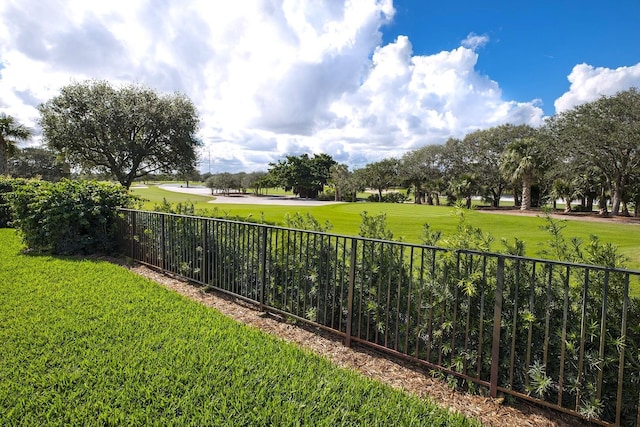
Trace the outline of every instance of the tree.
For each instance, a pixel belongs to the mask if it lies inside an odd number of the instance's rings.
[[[297,195],[302,198],[316,198],[319,193],[328,182],[330,175],[330,167],[337,163],[328,154],[315,154],[312,159],[307,153],[299,156],[287,156],[285,160],[270,164],[269,174],[274,177],[275,181],[287,191],[292,190]]]
[[[386,190],[395,184],[398,179],[398,160],[394,158],[388,158],[380,161],[368,164],[363,169],[363,176],[365,181],[365,185],[378,191],[379,199],[381,202],[383,198],[382,195],[383,190]]]
[[[558,144],[564,146],[579,156],[586,164],[596,167],[605,178],[611,194],[612,214],[618,216],[629,183],[640,168],[640,93],[636,87],[609,97],[603,96],[595,101],[579,105],[552,118],[548,125]]]
[[[209,177],[206,181],[206,186],[211,189],[212,195],[216,189],[226,195],[230,195],[232,190],[237,190],[241,187],[240,178],[239,174],[233,174],[226,172],[214,174]]]
[[[461,142],[457,152],[461,157],[456,164],[464,169],[463,173],[472,174],[478,179],[477,183],[484,198],[491,201],[492,207],[498,207],[502,195],[509,183],[500,170],[501,157],[503,153],[510,144],[519,139],[535,136],[535,129],[528,125],[518,125],[506,124],[499,126],[475,131],[465,136]]]
[[[403,184],[412,189],[414,196],[414,203],[420,204],[426,201],[429,205],[433,203],[433,199],[432,195],[435,187],[434,183],[442,176],[442,159],[444,150],[442,145],[428,145],[407,153],[402,158],[399,164],[398,171],[399,177]]]
[[[24,141],[30,138],[32,134],[31,130],[23,125],[19,124],[13,117],[4,113],[0,113],[0,175],[6,175],[8,172],[8,158],[12,156],[16,151],[18,142]]]
[[[60,95],[39,106],[44,139],[49,147],[59,152],[73,165],[86,170],[109,173],[128,189],[134,180],[152,173],[161,172],[170,173],[190,170],[190,166],[195,166],[197,158],[195,149],[201,144],[195,137],[198,125],[198,119],[194,104],[182,94],[159,95],[150,89],[134,85],[115,88],[105,81],[89,81],[70,85],[63,88]]]
[[[69,166],[60,160],[53,151],[40,147],[29,147],[16,150],[13,156],[9,158],[8,165],[8,171],[11,176],[23,178],[31,178],[40,177],[42,180],[55,182],[70,175],[70,170]]]
[[[335,195],[335,201],[357,201],[357,192],[364,190],[363,186],[359,181],[357,174],[349,171],[348,166],[344,164],[335,164],[330,169],[330,177],[329,184],[334,187]]]
[[[532,202],[531,191],[534,179],[540,171],[544,170],[545,160],[546,157],[543,149],[537,138],[526,137],[514,141],[508,145],[502,156],[500,169],[506,178],[514,182],[522,182],[522,193],[521,210],[530,210],[532,206]]]

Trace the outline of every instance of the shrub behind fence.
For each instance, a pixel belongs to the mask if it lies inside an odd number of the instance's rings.
[[[127,255],[135,260],[257,304],[263,309],[284,314],[342,335],[349,346],[354,341],[466,381],[469,386],[481,385],[494,397],[500,393],[535,402],[603,424],[638,425],[640,319],[637,301],[629,298],[629,285],[640,282],[640,272],[473,251],[447,249],[216,219],[129,210],[123,210],[122,236]]]

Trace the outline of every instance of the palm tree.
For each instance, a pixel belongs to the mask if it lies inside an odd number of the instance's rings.
[[[502,156],[500,168],[505,178],[514,183],[520,181],[522,182],[522,193],[521,210],[530,210],[532,205],[531,200],[531,189],[535,176],[542,169],[545,158],[540,146],[535,138],[526,137],[514,141],[508,145]]]
[[[8,160],[14,153],[17,148],[17,143],[26,140],[31,137],[32,131],[28,128],[20,124],[11,116],[4,113],[0,113],[0,175],[6,175],[8,172]]]

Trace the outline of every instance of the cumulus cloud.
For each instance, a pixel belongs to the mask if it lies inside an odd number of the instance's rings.
[[[595,67],[584,63],[575,66],[567,78],[571,84],[569,91],[565,93],[555,101],[554,105],[557,113],[568,110],[582,103],[593,101],[602,96],[610,96],[620,91],[626,90],[632,87],[640,87],[640,63],[632,66],[621,67],[614,69],[602,67]]]
[[[206,144],[201,153],[201,169],[257,171],[288,154],[327,152],[339,161],[357,166],[430,143],[442,143],[450,136],[460,137],[472,130],[509,122],[539,125],[543,114],[536,101],[517,101],[504,99],[498,83],[477,72],[478,48],[489,42],[489,37],[470,33],[457,49],[426,55],[414,55],[410,40],[405,35],[383,46],[380,30],[394,18],[392,0],[366,0],[342,3],[331,0],[257,0],[221,5],[207,0],[176,0],[137,2],[115,0],[108,2],[20,0],[5,0],[0,3],[0,110],[35,128],[38,120],[37,105],[55,96],[64,85],[87,79],[106,79],[116,84],[130,82],[142,84],[162,92],[183,92],[197,105],[201,121],[199,138]]]

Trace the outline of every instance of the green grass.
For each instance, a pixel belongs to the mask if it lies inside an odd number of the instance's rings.
[[[237,323],[216,312],[110,263],[92,260],[25,255],[14,230],[0,229],[0,386],[0,426],[83,425],[368,425],[471,425],[475,423],[416,397],[366,379],[356,373],[336,367],[326,360],[254,329]]]
[[[361,221],[360,213],[365,210],[371,215],[386,213],[388,228],[393,231],[395,238],[401,238],[406,242],[420,243],[423,225],[428,222],[433,230],[440,230],[445,235],[453,233],[458,222],[452,207],[405,204],[363,203],[350,203],[308,207],[298,206],[225,204],[207,203],[210,199],[168,191],[159,188],[137,189],[134,193],[148,200],[144,207],[150,209],[164,198],[173,203],[188,201],[194,203],[196,209],[212,210],[216,207],[220,214],[246,218],[250,216],[254,218],[264,217],[269,223],[282,224],[285,214],[298,212],[302,214],[309,213],[322,222],[328,221],[333,225],[332,232],[349,235],[357,235]],[[503,237],[511,241],[516,237],[526,242],[527,256],[539,256],[542,246],[548,241],[549,235],[539,228],[544,224],[544,218],[481,212],[471,210],[466,213],[469,223],[492,235],[496,240],[493,248],[499,251]],[[615,244],[629,259],[628,267],[640,270],[640,225],[591,222],[576,220],[566,220],[564,234],[567,239],[574,237],[587,241],[592,233],[599,236],[602,241]]]

